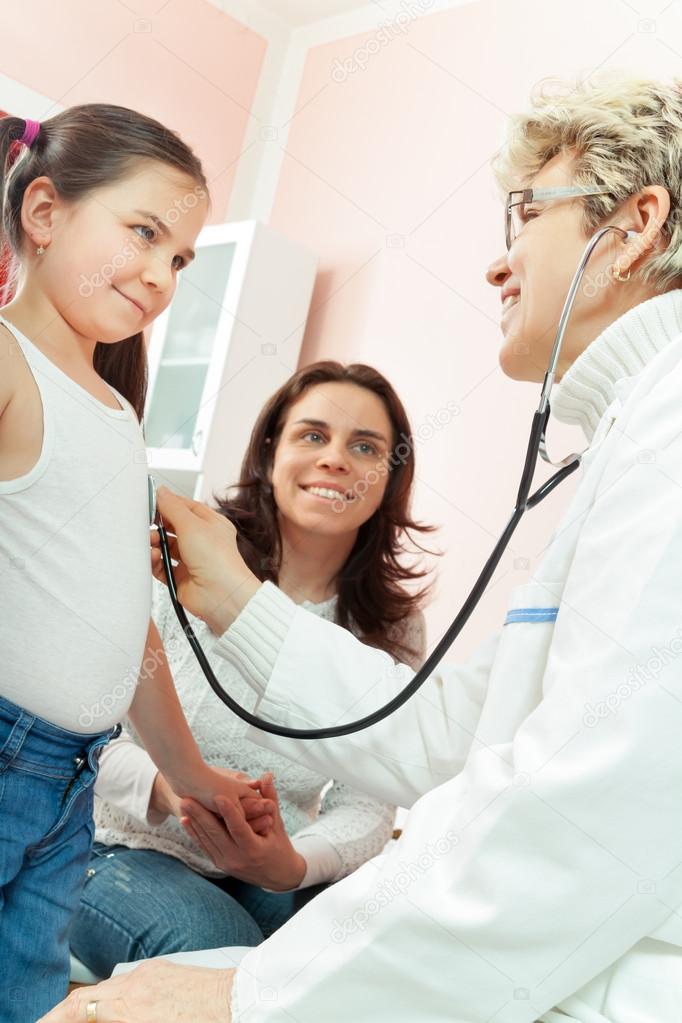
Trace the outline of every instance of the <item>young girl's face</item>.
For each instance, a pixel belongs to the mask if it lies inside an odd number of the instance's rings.
[[[131,174],[113,185],[101,187],[82,200],[57,207],[49,245],[38,265],[42,285],[59,313],[79,335],[100,341],[114,342],[131,337],[152,322],[171,302],[180,272],[192,260],[195,241],[208,213],[208,195],[191,177],[161,162],[141,161]]]
[[[340,535],[354,532],[375,513],[382,502],[388,481],[389,458],[392,447],[392,427],[389,415],[380,397],[370,390],[352,383],[328,382],[312,386],[289,408],[275,452],[272,474],[273,491],[280,518],[306,531],[327,535]]]

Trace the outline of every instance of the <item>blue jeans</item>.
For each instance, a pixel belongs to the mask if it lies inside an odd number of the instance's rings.
[[[3,1023],[33,1023],[63,998],[67,991],[69,971],[68,926],[77,907],[92,842],[92,789],[101,750],[119,727],[106,733],[82,734],[64,730],[0,697],[0,1018]]]
[[[271,934],[325,886],[316,886],[296,892],[272,893],[233,878],[213,880],[200,875],[175,858],[153,850],[138,850],[96,843],[93,848],[87,880],[70,934],[71,951],[99,977],[108,978],[116,964],[177,952],[236,946],[255,946]]]

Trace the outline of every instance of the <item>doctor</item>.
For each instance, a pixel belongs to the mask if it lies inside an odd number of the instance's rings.
[[[508,252],[489,268],[488,279],[502,294],[502,369],[514,379],[541,381],[570,279],[589,236],[607,222],[637,233],[626,240],[609,232],[594,253],[566,334],[553,413],[582,426],[590,442],[578,489],[532,582],[513,592],[505,623],[466,666],[443,666],[402,710],[369,731],[320,743],[286,740],[253,730],[250,738],[379,797],[412,808],[401,839],[391,850],[322,894],[232,971],[188,969],[157,961],[94,988],[77,991],[44,1021],[147,1023],[227,1023],[390,1023],[532,1023],[673,1023],[682,1005],[682,285],[682,95],[681,86],[606,76],[559,96],[537,97],[529,114],[514,119],[495,170],[504,188],[570,188],[568,195],[526,195],[508,217]],[[412,674],[342,630],[301,610],[271,583],[260,584],[241,563],[228,521],[204,507],[161,490],[158,507],[175,533],[179,600],[221,637],[215,651],[236,665],[260,697],[260,715],[299,728],[358,718],[386,701]],[[234,809],[226,808],[228,830],[200,814],[192,818],[196,834],[206,843],[251,842]],[[163,577],[157,548],[152,550],[154,574]]]

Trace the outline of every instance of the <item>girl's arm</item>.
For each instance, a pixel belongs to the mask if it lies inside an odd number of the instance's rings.
[[[172,785],[192,784],[201,777],[205,765],[185,718],[173,681],[164,648],[154,621],[150,619],[142,665],[134,698],[128,713],[131,721],[156,766],[163,771]]]
[[[245,800],[242,805],[247,817],[255,822],[269,812],[270,804],[260,798],[243,778],[238,777],[236,773],[213,769],[204,762],[185,717],[177,694],[163,646],[154,622],[150,619],[143,662],[134,699],[128,713],[130,720],[149,754],[172,790],[179,796],[192,796],[210,809],[216,809],[215,796],[225,796],[233,800]],[[258,825],[267,824],[267,819]]]

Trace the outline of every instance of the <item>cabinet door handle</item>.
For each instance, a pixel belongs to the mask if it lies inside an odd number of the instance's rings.
[[[201,440],[203,436],[203,430],[199,430],[193,434],[192,438],[191,447],[192,453],[197,456]]]

